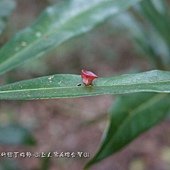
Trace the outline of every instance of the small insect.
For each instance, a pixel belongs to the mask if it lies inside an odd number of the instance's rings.
[[[97,78],[99,77],[95,74],[93,72],[82,69],[81,74],[82,79],[83,83],[87,86],[92,85],[93,80],[96,78]]]
[[[80,83],[78,84],[77,85],[77,86],[81,86],[81,83]]]

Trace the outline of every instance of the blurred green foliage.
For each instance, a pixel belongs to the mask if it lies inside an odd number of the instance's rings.
[[[8,17],[10,16],[16,5],[15,2],[15,0],[0,0],[0,35],[1,35],[5,28]]]
[[[18,162],[16,160],[8,159],[1,159],[0,162],[0,170],[21,170],[21,167],[20,167]]]
[[[32,135],[30,134],[29,130],[28,130],[22,126],[17,124],[9,124],[11,125],[1,126],[0,127],[0,144],[3,145],[35,145],[36,142]]]

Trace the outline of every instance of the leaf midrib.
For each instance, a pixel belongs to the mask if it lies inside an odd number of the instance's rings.
[[[20,92],[35,91],[51,90],[64,89],[74,89],[72,88],[76,89],[80,89],[83,87],[77,87],[71,86],[69,87],[54,87],[40,88],[34,89],[36,88],[30,89],[24,89],[14,90],[16,89],[12,90],[3,90],[1,91],[0,89],[0,94],[5,93]],[[100,86],[100,85],[98,86],[94,86],[94,88],[97,87],[102,88],[106,87],[110,87],[125,86],[140,85],[156,84],[155,83],[157,84],[170,82],[170,80],[166,81],[152,82],[145,83],[141,83],[137,84],[138,83],[128,84],[120,84],[104,86]],[[84,88],[86,88],[85,85]]]

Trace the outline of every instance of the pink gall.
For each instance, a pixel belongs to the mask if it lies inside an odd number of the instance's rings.
[[[95,74],[93,72],[82,69],[81,74],[82,79],[84,84],[87,86],[92,85],[94,79],[98,78],[99,77]]]

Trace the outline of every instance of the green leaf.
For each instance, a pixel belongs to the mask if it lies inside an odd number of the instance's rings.
[[[82,0],[72,0],[70,1],[65,1],[59,5],[58,4],[52,7],[47,8],[33,25],[20,32],[9,41],[0,51],[0,74],[1,74],[14,68],[19,65],[25,61],[38,57],[45,55],[48,52],[61,44],[69,39],[81,34],[89,31],[93,28],[98,24],[102,22],[107,18],[113,15],[115,15],[131,6],[141,0],[92,0],[88,1]]]
[[[80,83],[82,83],[81,77],[79,75],[59,74],[60,75],[47,76],[19,82],[14,83],[6,85],[0,87],[0,99],[17,100],[43,99],[54,98],[69,98],[87,96],[93,96],[107,94],[120,94],[140,92],[155,92],[170,93],[170,72],[166,71],[160,71],[154,70],[156,71],[150,71],[141,73],[133,74],[127,74],[118,76],[103,78],[99,78],[95,80],[93,86],[85,86],[83,85],[79,86]]]
[[[0,34],[2,33],[5,27],[7,19],[11,14],[14,9],[16,5],[14,0],[0,0]]]
[[[35,144],[35,140],[28,130],[25,128],[19,125],[18,125],[14,124],[16,125],[0,126],[0,144],[3,145],[33,145]]]
[[[153,26],[162,37],[167,43],[169,46],[170,44],[170,39],[169,34],[170,26],[170,22],[169,17],[170,17],[169,13],[165,11],[165,12],[163,13],[159,11],[161,10],[157,10],[159,9],[155,6],[154,0],[145,0],[140,3],[140,10],[141,12],[145,17]],[[169,8],[166,9],[169,10]],[[163,9],[165,10],[165,8]]]
[[[112,107],[109,112],[110,114],[110,123],[105,134],[104,135],[103,141],[98,151],[92,160],[88,163],[86,167],[90,167],[93,164],[105,158],[118,151],[124,147],[128,144],[134,139],[142,133],[152,127],[156,124],[160,122],[163,118],[165,118],[168,113],[170,109],[170,96],[167,94],[144,93],[138,93],[136,94],[123,96],[117,99],[114,103]]]
[[[164,36],[157,30],[161,28],[160,27],[159,25],[160,25],[166,30],[159,30],[163,33],[165,33],[169,31],[168,22],[167,24],[166,20],[169,20],[169,7],[165,2],[165,0],[151,0],[153,1],[148,0],[144,0],[140,3],[139,3],[133,7],[133,12],[131,11],[124,12],[113,19],[113,24],[119,27],[117,29],[121,30],[123,29],[122,33],[126,35],[131,39],[132,39],[137,48],[142,52],[144,52],[143,58],[144,57],[146,57],[152,61],[155,65],[157,69],[162,69],[166,70],[166,68],[169,68],[170,58],[169,59],[170,53],[169,45],[167,42],[164,38],[165,34]],[[152,14],[152,18],[148,13],[150,12]],[[160,17],[156,16],[158,15],[162,16]],[[163,27],[162,24],[163,21],[164,25]],[[166,35],[166,38],[168,38],[168,35]],[[145,13],[145,8],[147,9]]]
[[[118,27],[119,30],[123,28],[122,34],[123,33],[128,36],[128,38],[132,39],[134,43],[134,44],[140,51],[144,53],[143,57],[146,57],[152,61],[157,68],[161,69],[165,69],[165,65],[167,65],[168,64],[170,60],[169,57],[170,53],[169,48],[167,44],[157,32],[151,26],[146,24],[144,21],[144,23],[140,23],[142,22],[132,14],[130,12],[126,12],[122,14],[117,16],[113,21],[113,25]],[[138,13],[137,13],[138,15],[140,14]]]
[[[130,22],[125,22],[125,27],[134,28],[130,30],[131,34],[139,48],[143,49],[143,51],[147,54],[144,56],[148,56],[155,63],[157,68],[166,70],[169,66],[170,61],[169,57],[170,53],[169,45],[170,41],[168,34],[170,28],[169,13],[169,7],[165,2],[165,0],[145,0],[138,4],[137,5],[137,9],[135,5],[134,8],[137,13],[133,13],[135,17],[134,18],[130,18],[132,22],[128,23]],[[140,21],[138,17],[135,16],[140,16]],[[141,17],[143,20],[143,22],[141,22]],[[132,27],[130,24],[132,23]],[[137,31],[133,31],[136,30],[137,27]],[[121,19],[120,22],[122,21]]]

